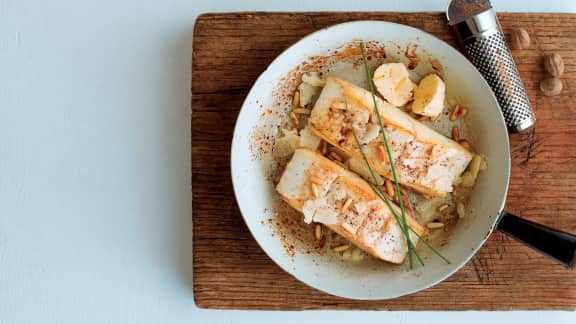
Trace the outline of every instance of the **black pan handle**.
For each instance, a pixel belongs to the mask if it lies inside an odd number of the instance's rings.
[[[576,236],[571,234],[552,229],[542,225],[534,223],[511,214],[504,212],[501,216],[497,228],[501,231],[528,245],[546,255],[570,269],[572,269],[576,252]]]

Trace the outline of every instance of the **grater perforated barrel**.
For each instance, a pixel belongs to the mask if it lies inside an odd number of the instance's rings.
[[[489,9],[451,26],[461,42],[469,58],[486,80],[492,89],[499,103],[507,125],[511,131],[520,132],[534,125],[535,119],[530,103],[512,56],[508,48],[494,10]]]

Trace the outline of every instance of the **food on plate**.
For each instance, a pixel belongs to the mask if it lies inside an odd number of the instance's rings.
[[[301,142],[301,138],[298,134],[297,129],[282,129],[282,136],[277,139],[273,149],[272,154],[273,158],[281,164],[286,164],[291,157],[294,151],[299,147]]]
[[[452,129],[451,136],[452,134],[452,139],[457,142],[459,142],[460,138],[460,131],[458,127],[454,126]]]
[[[309,72],[302,75],[302,82],[306,84],[308,84],[315,87],[323,87],[325,84],[325,80],[321,79],[320,74],[317,72]]]
[[[410,77],[409,72],[405,65],[401,63],[386,63],[379,66],[374,73],[373,80],[375,87],[385,100],[397,107],[403,106],[412,99],[413,91],[415,86]]]
[[[461,145],[419,122],[403,111],[376,97],[380,114],[389,144],[400,184],[407,186],[429,196],[443,197],[452,190],[455,183],[472,159],[474,155]],[[344,108],[346,103],[352,117],[352,123],[357,132],[367,157],[375,172],[389,179],[393,180],[390,164],[385,153],[383,140],[380,131],[371,93],[364,89],[337,78],[329,77],[311,113],[307,126],[320,137],[356,159],[362,159],[359,148],[354,139]]]
[[[329,242],[329,250],[342,256],[343,260],[358,261],[363,259],[364,251],[378,259],[400,265],[407,258],[412,269],[414,254],[421,265],[425,265],[416,248],[420,241],[446,262],[450,262],[426,240],[434,234],[447,231],[457,220],[465,217],[464,202],[480,171],[486,168],[486,161],[472,151],[472,147],[460,130],[468,108],[456,103],[450,104],[452,111],[443,115],[446,87],[441,77],[434,73],[428,74],[417,85],[411,80],[412,76],[404,64],[388,62],[380,65],[371,76],[365,54],[361,46],[365,75],[369,81],[370,91],[335,76],[322,79],[322,73],[307,70],[292,97],[292,105],[288,112],[290,122],[282,128],[271,153],[282,171],[275,177],[276,189],[283,200],[303,214],[304,223],[314,224],[313,235],[315,243],[323,245],[325,240],[336,235],[337,239]],[[451,139],[433,128],[442,122]],[[427,117],[421,121],[413,119],[414,114]],[[376,95],[375,88],[382,97]]]
[[[302,83],[298,87],[299,97],[299,106],[304,107],[308,107],[312,105],[316,100],[321,90],[325,83],[325,80],[321,79],[317,72],[311,72],[305,73],[302,77]]]
[[[465,116],[468,110],[467,108],[459,105],[460,104],[455,104],[449,117],[450,121],[454,121],[457,120],[457,119]],[[467,149],[470,149],[468,146]],[[463,144],[461,143],[460,143],[461,145]]]
[[[355,174],[312,150],[304,148],[296,149],[292,158],[285,169],[276,188],[278,192],[289,205],[302,212],[306,223],[316,222],[322,224],[346,238],[365,251],[378,258],[393,263],[402,263],[406,257],[408,248],[400,227],[394,218],[391,211],[374,192],[368,183]],[[408,225],[420,235],[424,235],[425,229],[407,214]],[[415,245],[419,237],[411,233],[411,239]],[[400,213],[398,206],[392,205],[396,212]]]
[[[309,128],[310,127],[306,127],[300,131],[300,134],[299,147],[304,147],[309,148],[314,150],[317,149],[320,144],[321,140],[321,138],[315,135]]]
[[[414,94],[414,101],[412,105],[412,111],[417,114],[434,118],[437,118],[443,110],[445,98],[445,84],[439,76],[435,74],[429,74],[421,80],[419,84],[415,87]]]

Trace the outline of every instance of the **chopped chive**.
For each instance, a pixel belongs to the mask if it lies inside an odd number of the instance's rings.
[[[363,59],[364,67],[367,79],[369,84],[374,106],[376,113],[378,121],[382,134],[382,136],[390,166],[393,177],[395,183],[396,191],[401,212],[403,225],[404,227],[408,228],[406,217],[405,208],[404,208],[400,190],[399,183],[395,169],[394,163],[389,145],[387,139],[384,128],[382,120],[380,115],[375,93],[374,85],[372,80],[370,71],[368,65],[367,60],[364,49],[364,44],[360,42],[360,46],[361,54]],[[406,237],[408,246],[410,263],[412,263],[412,257],[411,253],[412,249],[412,244],[409,235]]]
[[[394,180],[399,203],[402,214],[402,221],[401,223],[399,217],[381,188],[376,185],[371,187],[378,197],[385,202],[401,229],[407,241],[410,267],[411,270],[413,266],[412,256],[413,251],[419,261],[423,266],[424,263],[413,245],[409,235],[409,231],[413,232],[430,250],[442,259],[445,263],[450,264],[450,260],[445,257],[437,250],[417,232],[407,224],[405,210],[403,203],[398,180],[390,148],[386,136],[379,111],[372,79],[371,79],[363,44],[362,42],[360,46],[362,57],[363,57],[364,67],[369,84],[374,106],[384,142],[391,170]],[[362,145],[359,140],[354,129],[351,116],[348,107],[347,99],[345,96],[345,108],[352,132],[361,154],[375,183],[379,182],[363,150]]]
[[[407,226],[403,226],[402,222],[386,196],[381,189],[376,185],[371,187],[372,189],[381,200],[383,200],[391,212],[407,241],[407,242],[411,242]],[[344,96],[345,105],[345,109],[347,116],[352,132],[354,138],[358,146],[361,153],[362,157],[368,168],[374,183],[378,183],[377,178],[367,158],[360,142],[357,136],[355,129],[353,125],[352,118],[348,108],[347,98]],[[419,254],[414,250],[418,260],[423,266],[425,264]],[[413,263],[412,258],[409,258],[409,266],[411,270],[413,267]],[[411,250],[412,245],[408,243],[409,255],[411,255],[412,249]]]

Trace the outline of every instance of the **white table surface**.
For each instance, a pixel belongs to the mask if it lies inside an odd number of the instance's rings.
[[[194,304],[192,286],[192,261],[190,169],[190,86],[191,35],[196,16],[204,12],[250,10],[390,10],[408,11],[443,10],[446,1],[348,1],[342,0],[320,1],[216,1],[174,0],[154,1],[0,0],[0,323],[257,323],[331,320],[331,323],[347,323],[361,319],[377,322],[406,323],[410,322],[475,323],[497,320],[566,323],[576,321],[575,313],[568,312],[435,312],[285,312],[215,311],[198,309]],[[574,0],[554,1],[494,1],[495,8],[502,11],[553,11],[576,12]]]

